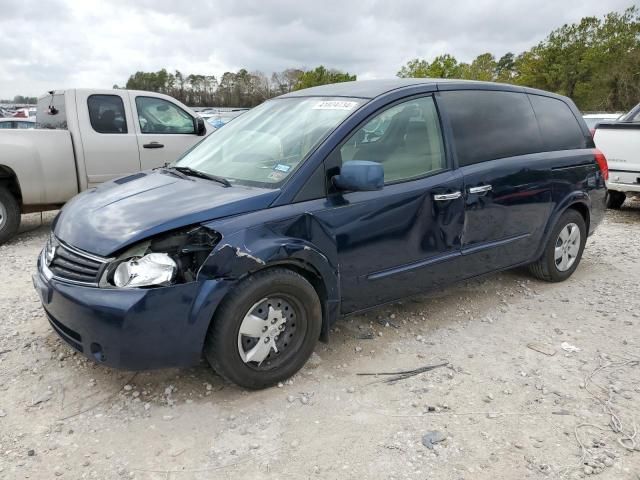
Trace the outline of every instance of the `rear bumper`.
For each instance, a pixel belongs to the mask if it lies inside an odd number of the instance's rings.
[[[199,362],[207,329],[216,307],[229,287],[225,281],[210,280],[154,289],[108,289],[71,285],[53,278],[49,279],[42,273],[39,260],[38,271],[33,277],[33,284],[40,297],[49,322],[58,335],[77,351],[98,362],[111,367],[133,370],[191,366]]]
[[[608,182],[606,187],[610,190],[628,193],[629,192],[640,193],[640,184],[630,184],[622,183]]]
[[[640,193],[640,171],[634,171],[628,170],[622,171],[614,170],[610,170],[609,175],[609,181],[607,181],[607,189],[622,192],[631,192]]]

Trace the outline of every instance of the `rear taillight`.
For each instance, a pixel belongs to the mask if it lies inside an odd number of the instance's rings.
[[[600,150],[596,148],[594,154],[594,158],[600,169],[605,180],[608,180],[609,176],[609,170],[607,161],[605,156]]]

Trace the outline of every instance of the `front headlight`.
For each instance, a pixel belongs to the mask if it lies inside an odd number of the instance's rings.
[[[117,266],[113,275],[113,282],[116,287],[139,287],[164,285],[168,285],[174,280],[177,270],[176,262],[167,254],[163,253],[150,253],[138,258],[134,258],[124,261]]]
[[[169,232],[150,238],[132,246],[115,256],[115,258],[103,272],[99,285],[104,288],[112,288],[161,287],[195,281],[199,270],[221,238],[220,234],[202,226],[193,226]]]

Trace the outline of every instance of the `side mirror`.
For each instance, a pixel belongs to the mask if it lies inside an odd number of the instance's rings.
[[[332,178],[333,183],[339,190],[354,191],[367,191],[382,190],[384,183],[384,170],[380,163],[369,161],[355,160],[345,162],[341,168],[340,174]]]
[[[206,133],[206,129],[205,122],[203,118],[198,116],[199,117],[195,117],[194,124],[195,122],[195,131],[198,136],[204,136]]]

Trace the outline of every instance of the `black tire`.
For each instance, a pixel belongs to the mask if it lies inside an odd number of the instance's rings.
[[[5,187],[0,187],[0,245],[12,238],[17,232],[20,226],[21,216],[20,205],[11,193]]]
[[[626,193],[612,190],[609,190],[607,193],[606,207],[610,209],[620,209],[622,206],[626,198]]]
[[[587,235],[585,220],[579,212],[572,209],[565,211],[556,223],[550,235],[541,258],[537,261],[529,265],[530,272],[538,279],[549,282],[560,282],[565,280],[570,277],[579,265],[585,246]],[[564,271],[561,271],[556,264],[555,253],[556,243],[562,230],[568,225],[573,223],[578,226],[580,233],[580,244],[577,256],[571,267]]]
[[[289,378],[301,368],[312,354],[321,332],[322,318],[321,304],[315,289],[305,278],[293,271],[283,268],[275,268],[258,272],[246,278],[235,287],[223,301],[214,316],[205,340],[204,353],[211,367],[224,378],[243,387],[250,389],[262,389],[276,384]],[[285,343],[291,336],[290,345],[284,343],[277,354],[272,349],[269,357],[259,365],[255,362],[244,363],[240,353],[240,339],[243,343],[246,337],[239,337],[240,327],[244,318],[257,303],[266,298],[285,298],[291,305],[293,321],[287,320],[282,333]]]

